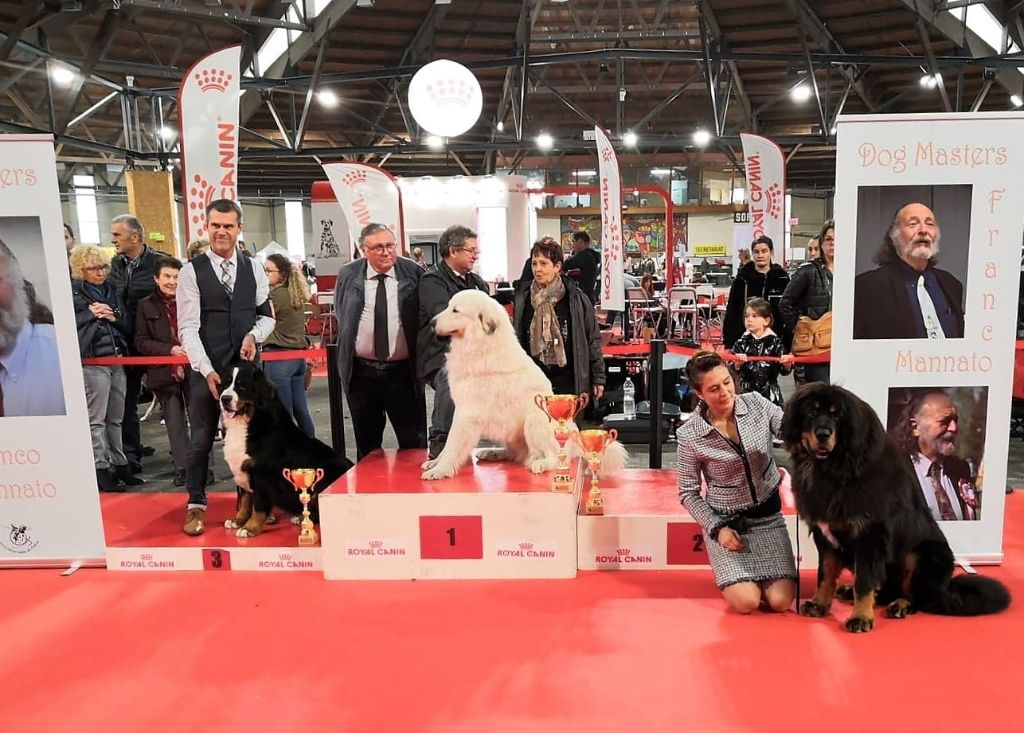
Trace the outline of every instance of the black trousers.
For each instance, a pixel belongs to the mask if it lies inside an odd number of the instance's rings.
[[[126,391],[124,413],[122,424],[122,439],[124,452],[129,464],[141,464],[142,456],[141,427],[138,412],[138,401],[141,391],[141,381],[146,369],[145,367],[126,367]]]
[[[420,384],[413,376],[411,366],[403,361],[388,369],[378,369],[356,360],[353,364],[352,377],[346,394],[352,420],[357,449],[357,461],[382,446],[385,421],[389,419],[397,438],[400,449],[425,449],[427,445],[425,394]]]
[[[206,378],[191,369],[189,371],[188,414],[191,425],[191,432],[186,455],[186,488],[188,492],[188,503],[206,506],[207,502],[205,489],[211,451],[220,417],[219,403],[210,392]]]

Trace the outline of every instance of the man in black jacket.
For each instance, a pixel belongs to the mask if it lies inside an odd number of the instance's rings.
[[[935,216],[930,208],[920,203],[909,203],[896,212],[882,247],[874,258],[880,267],[856,276],[854,286],[853,339],[963,338],[964,332],[963,286],[954,275],[935,266],[939,250],[940,230]]]
[[[585,231],[578,231],[573,234],[573,243],[574,255],[564,262],[563,271],[567,276],[576,280],[581,291],[588,296],[592,303],[596,303],[596,294],[600,261],[600,255],[590,247],[591,243],[591,236]]]
[[[111,225],[111,242],[118,252],[111,260],[109,281],[125,305],[128,328],[127,340],[131,354],[134,342],[134,320],[139,301],[155,292],[155,267],[162,254],[146,246],[144,228],[138,218],[128,213],[114,218]],[[122,425],[123,448],[131,471],[140,472],[143,452],[137,406],[142,377],[146,370],[141,367],[126,367],[126,387],[125,410]]]
[[[436,390],[428,434],[428,458],[433,459],[439,455],[445,444],[454,416],[454,404],[451,398],[445,366],[445,358],[449,339],[436,336],[431,319],[446,309],[452,296],[461,290],[474,289],[489,292],[488,284],[471,271],[479,255],[477,234],[465,226],[456,225],[448,228],[438,240],[438,252],[442,259],[436,267],[424,274],[419,283],[419,304],[420,326],[417,341],[417,373],[419,378],[432,386]]]

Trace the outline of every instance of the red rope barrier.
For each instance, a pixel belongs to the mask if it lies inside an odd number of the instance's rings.
[[[186,365],[190,363],[187,357],[169,356],[119,356],[115,357],[94,357],[82,359],[82,365],[117,366],[147,366]],[[281,350],[265,351],[261,353],[261,361],[272,361],[298,359],[326,359],[326,351],[323,347],[303,350]]]
[[[650,343],[638,343],[636,344],[606,345],[602,349],[603,355],[607,357],[640,357],[650,355]],[[792,358],[794,363],[814,364],[830,362],[830,353],[809,356],[797,356]],[[701,349],[673,344],[668,344],[666,348],[667,352],[691,357]],[[782,361],[778,358],[766,356],[750,356],[747,361]],[[725,361],[738,361],[732,353],[726,350],[717,350]]]

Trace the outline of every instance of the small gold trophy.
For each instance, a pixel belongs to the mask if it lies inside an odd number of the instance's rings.
[[[576,441],[584,451],[590,471],[591,483],[584,512],[588,515],[604,515],[603,499],[599,487],[599,478],[602,456],[608,444],[616,439],[618,432],[614,429],[607,430],[601,429],[586,429],[574,435]]]
[[[298,541],[298,545],[315,545],[318,541],[318,534],[310,517],[308,506],[311,499],[310,490],[323,478],[324,472],[322,468],[312,469],[307,468],[291,469],[284,468],[282,472],[284,477],[289,481],[300,494],[299,498],[303,508]]]
[[[566,446],[571,434],[569,423],[588,405],[589,397],[586,393],[578,395],[535,395],[535,403],[555,424],[554,434],[559,446],[558,457],[558,463],[553,479],[553,491],[560,492],[571,492],[573,488],[573,478],[570,471]]]

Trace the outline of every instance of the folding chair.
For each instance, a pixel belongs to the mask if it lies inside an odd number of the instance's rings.
[[[672,339],[678,326],[681,336],[685,334],[688,339],[695,342],[699,342],[699,331],[697,297],[696,289],[692,287],[675,286],[668,293],[667,311],[668,319],[668,340]]]

